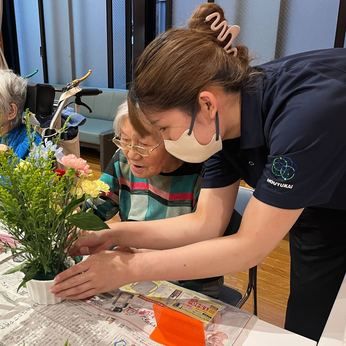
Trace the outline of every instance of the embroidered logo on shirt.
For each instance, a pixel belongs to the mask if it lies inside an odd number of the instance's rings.
[[[274,176],[278,178],[280,178],[284,181],[288,181],[292,179],[295,175],[295,169],[292,160],[286,157],[278,156],[280,157],[276,157],[273,161],[271,170]]]
[[[266,182],[274,187],[277,187],[290,190],[295,186],[291,183],[293,182],[287,183],[294,178],[296,170],[294,165],[291,159],[282,156],[274,157],[271,168],[271,172],[274,176],[273,178],[267,177]]]
[[[272,179],[267,178],[267,183],[271,184],[271,185],[280,187],[281,188],[289,189],[293,189],[294,184],[289,184],[277,182],[272,180]]]

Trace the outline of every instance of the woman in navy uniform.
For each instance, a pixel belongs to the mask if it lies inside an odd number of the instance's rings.
[[[333,49],[307,52],[284,58],[256,67],[251,66],[247,48],[233,44],[240,27],[227,25],[223,11],[217,4],[203,4],[194,12],[187,29],[174,29],[160,35],[147,47],[138,61],[129,99],[131,121],[137,130],[144,132],[142,121],[148,121],[161,130],[167,151],[180,159],[191,162],[204,162],[203,185],[196,211],[191,214],[160,221],[118,224],[110,231],[86,232],[75,245],[75,253],[96,253],[86,261],[58,276],[53,290],[60,296],[77,299],[135,281],[159,279],[173,280],[199,278],[237,272],[259,264],[289,232],[291,248],[291,290],[287,308],[286,329],[318,341],[345,273],[346,262],[346,49]],[[238,234],[221,238],[232,212],[241,178],[256,190],[246,209]],[[140,253],[110,252],[104,251],[110,243],[125,246],[165,250]],[[138,107],[147,115],[144,119],[139,117]],[[75,274],[86,272],[82,277]],[[109,263],[105,272],[105,263]]]

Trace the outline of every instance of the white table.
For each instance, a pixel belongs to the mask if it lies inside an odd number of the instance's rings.
[[[311,346],[316,345],[316,342],[312,340],[270,324],[257,318],[256,316],[253,316],[248,323],[238,338],[235,345],[258,346],[262,345],[265,346]]]
[[[330,314],[318,345],[325,346],[342,346],[346,345],[346,274],[340,288],[332,309]]]

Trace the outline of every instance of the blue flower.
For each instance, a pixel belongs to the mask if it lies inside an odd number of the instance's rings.
[[[33,147],[29,155],[30,157],[35,159],[36,160],[43,159],[47,160],[51,158],[53,153],[53,155],[58,159],[63,155],[63,149],[55,144],[54,145],[52,141],[48,141],[44,144],[40,143],[42,144],[37,145],[33,144]]]

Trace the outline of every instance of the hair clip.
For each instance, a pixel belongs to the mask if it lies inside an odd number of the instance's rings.
[[[219,31],[222,27],[222,29],[217,38],[221,42],[225,41],[229,34],[231,35],[231,36],[228,43],[224,46],[224,49],[228,54],[233,53],[234,56],[238,55],[237,54],[237,48],[235,47],[231,48],[233,42],[236,38],[238,35],[240,31],[240,26],[236,25],[229,26],[227,21],[225,20],[221,21],[220,23],[221,17],[221,16],[219,12],[214,12],[212,13],[206,17],[205,21],[208,22],[214,18],[215,16],[215,19],[211,25],[211,30],[214,31]]]

